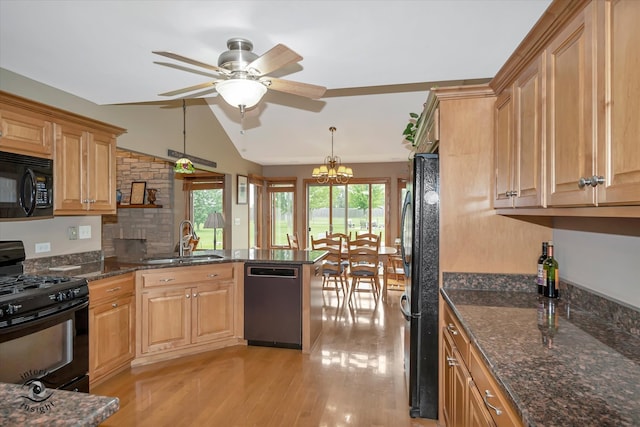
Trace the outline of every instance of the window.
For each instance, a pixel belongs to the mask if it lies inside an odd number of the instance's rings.
[[[354,238],[357,233],[372,233],[381,234],[384,243],[386,229],[388,221],[388,203],[386,199],[388,192],[388,180],[363,180],[351,183],[334,185],[318,184],[311,181],[307,182],[307,219],[310,237],[318,238],[328,232],[351,234]]]
[[[285,179],[281,180],[267,181],[267,189],[269,200],[269,208],[270,212],[269,219],[270,224],[269,231],[269,243],[270,247],[287,247],[288,243],[287,234],[292,234],[296,231],[295,214],[295,197],[296,183],[295,179]]]
[[[262,239],[263,209],[262,203],[263,199],[262,193],[263,191],[263,185],[262,180],[249,176],[249,192],[248,196],[249,210],[249,248],[261,248],[263,245]]]
[[[224,175],[204,172],[184,177],[183,189],[187,194],[187,212],[189,212],[189,218],[193,222],[196,233],[200,239],[198,244],[197,249],[214,249],[214,239],[216,243],[216,249],[224,249],[224,227],[214,229],[212,228],[205,228],[206,221],[209,215],[217,212],[224,213]],[[216,234],[214,238],[214,230]]]

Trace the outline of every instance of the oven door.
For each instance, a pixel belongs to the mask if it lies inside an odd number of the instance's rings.
[[[24,384],[32,380],[39,380],[48,388],[67,388],[73,383],[86,377],[88,370],[88,301],[44,318],[0,329],[0,382]],[[86,389],[78,390],[88,392],[88,383]]]

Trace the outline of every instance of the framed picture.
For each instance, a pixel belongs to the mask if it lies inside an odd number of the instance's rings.
[[[247,176],[237,175],[237,204],[247,204],[248,190],[248,180]]]
[[[140,205],[144,204],[144,201],[146,189],[146,181],[138,181],[136,182],[132,182],[131,186],[131,190],[130,205]]]

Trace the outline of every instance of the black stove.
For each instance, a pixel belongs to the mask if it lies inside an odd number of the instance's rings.
[[[22,263],[25,258],[24,247],[22,241],[2,241],[0,245],[0,328],[11,326],[33,320],[42,318],[77,305],[85,303],[88,299],[88,287],[86,279],[60,276],[24,274]]]

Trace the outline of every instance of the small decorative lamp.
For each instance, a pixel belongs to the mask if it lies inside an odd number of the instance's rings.
[[[224,218],[222,214],[218,212],[210,213],[205,222],[204,227],[209,229],[212,228],[214,229],[213,246],[214,250],[217,249],[217,228],[224,228]]]
[[[174,166],[174,172],[179,173],[190,174],[195,172],[195,169],[192,163],[186,156],[186,104],[184,99],[182,100],[183,108],[183,152],[182,155],[184,156],[177,160]]]

